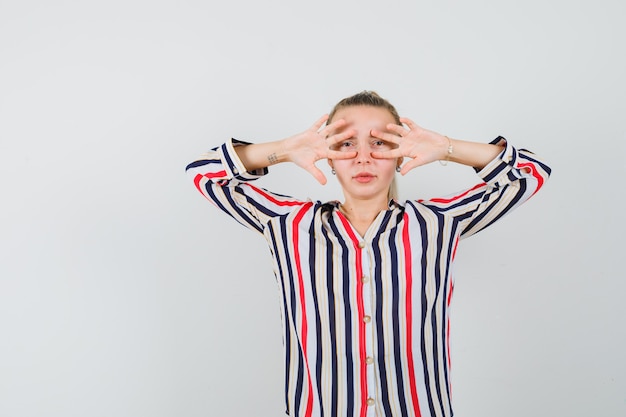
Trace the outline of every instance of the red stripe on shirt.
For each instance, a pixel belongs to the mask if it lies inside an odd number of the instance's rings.
[[[448,367],[448,372],[450,376],[451,368],[451,364],[450,343],[450,320],[448,317],[447,321],[446,340],[447,355]],[[449,375],[448,380],[450,396],[451,397],[452,395],[452,388],[451,379]]]
[[[249,187],[262,196],[271,202],[280,206],[294,206],[306,204],[312,204],[311,202],[307,203],[299,201],[282,201],[277,199],[263,190],[250,184],[247,184]]]
[[[357,287],[356,293],[357,309],[359,320],[359,336],[358,334],[359,346],[360,374],[361,400],[361,404],[360,417],[366,417],[368,406],[367,401],[368,397],[367,380],[367,366],[366,337],[364,317],[363,282],[361,278],[363,277],[362,258],[362,250],[359,246],[360,239],[355,234],[350,224],[343,214],[338,212],[339,217],[353,244],[356,251],[356,265]]]
[[[458,195],[448,198],[435,198],[428,201],[439,203],[450,203],[463,197],[478,189],[483,187],[486,186],[486,183],[479,183],[470,189]]]
[[[299,238],[299,224],[305,214],[313,204],[309,202],[298,212],[294,219],[293,226],[293,234],[294,254],[298,279],[300,303],[301,305],[301,337],[303,354],[306,365],[307,374],[308,392],[306,410],[304,416],[310,417],[312,414],[313,390],[309,364],[308,362],[307,347],[308,328],[306,316],[306,305],[304,283],[301,264],[300,253],[298,246]]]
[[[227,171],[223,170],[221,171],[220,171],[212,173],[205,173],[204,175],[205,177],[210,179],[211,178],[219,177],[223,178],[227,176],[226,172]]]
[[[536,179],[538,183],[537,187],[533,193],[532,195],[533,195],[542,188],[544,182],[544,178],[539,174],[534,164],[529,162],[527,163],[521,163],[521,162],[517,164],[517,168],[526,168],[530,169],[532,176]]]
[[[200,183],[205,176],[206,175],[198,174],[194,177],[194,184],[198,191],[210,202],[214,205],[216,205],[216,202],[207,195],[206,193],[202,191]]]
[[[205,194],[201,188],[200,182],[201,182],[203,178],[207,178],[210,179],[216,177],[222,177],[226,176],[226,172],[224,170],[214,173],[198,174],[194,177],[194,184],[198,191],[213,204],[217,204],[210,198]]]
[[[446,339],[447,358],[448,364],[448,369],[451,370],[451,366],[450,337],[450,319],[448,316],[447,320]],[[447,305],[449,309],[452,297],[454,289],[454,285],[450,277],[450,283],[448,292]],[[450,389],[451,392],[451,386]]]
[[[447,320],[446,339],[447,358],[448,364],[448,369],[451,370],[451,363],[450,340],[450,319],[448,316]],[[451,303],[452,295],[453,297],[454,285],[450,270],[448,272],[448,278],[450,283],[449,285],[447,301],[447,307],[449,308]],[[449,265],[448,263],[448,268],[451,268],[451,264],[455,257],[459,242],[459,236],[455,240],[451,260]],[[451,378],[449,378],[449,390],[451,395],[452,391],[451,382]]]
[[[407,343],[406,347],[411,397],[413,407],[416,417],[421,416],[417,391],[415,373],[414,369],[412,331],[412,270],[412,257],[410,240],[409,235],[409,218],[407,213],[404,213],[404,227],[402,233],[402,237],[404,249],[404,258],[406,261],[405,267],[406,291],[406,319],[407,327],[406,331]]]
[[[204,195],[204,194],[201,189],[200,184],[200,182],[204,176],[201,174],[197,174],[194,178],[194,184],[200,193]]]

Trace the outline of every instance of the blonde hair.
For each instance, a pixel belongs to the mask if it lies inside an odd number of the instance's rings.
[[[395,107],[390,102],[383,98],[377,93],[374,91],[365,90],[361,92],[341,100],[335,105],[329,114],[327,124],[330,124],[337,111],[343,108],[355,106],[368,106],[382,108],[386,109],[392,116],[397,124],[401,125],[400,117]],[[398,197],[398,189],[395,176],[390,185],[387,198],[396,200]]]
[[[345,107],[358,106],[367,106],[383,108],[389,111],[397,124],[401,124],[399,114],[393,105],[374,91],[363,90],[364,91],[343,99],[336,104],[329,114],[328,123],[330,124],[337,111]]]

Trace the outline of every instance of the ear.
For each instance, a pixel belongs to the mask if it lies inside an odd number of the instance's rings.
[[[405,157],[400,157],[399,159],[398,157],[397,164],[398,167],[402,165],[404,158]]]
[[[332,169],[333,169],[332,160],[333,159],[327,159],[327,161],[328,163],[331,168]]]

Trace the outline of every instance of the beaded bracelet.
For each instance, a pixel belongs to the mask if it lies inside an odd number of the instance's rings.
[[[444,166],[446,166],[453,152],[453,146],[449,137],[447,136],[445,136],[448,141],[448,146],[447,150],[446,159],[444,160],[439,160],[439,163]]]

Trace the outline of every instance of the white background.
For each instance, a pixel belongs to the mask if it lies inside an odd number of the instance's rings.
[[[626,83],[624,5],[623,1],[470,1],[464,2],[386,1],[96,1],[0,1],[0,417],[81,416],[280,416],[283,411],[283,376],[278,293],[264,241],[219,213],[196,192],[184,172],[186,163],[232,136],[254,142],[278,139],[305,129],[340,99],[364,89],[376,90],[419,124],[457,138],[486,142],[501,133],[516,146],[532,149],[554,167],[553,177],[536,197],[505,220],[461,244],[457,265],[452,333],[454,406],[457,416],[626,416],[626,285],[623,267]],[[401,196],[417,198],[448,194],[477,181],[469,168],[431,164],[400,179]],[[299,197],[342,198],[337,185],[321,186],[294,166],[278,166],[260,185]]]

